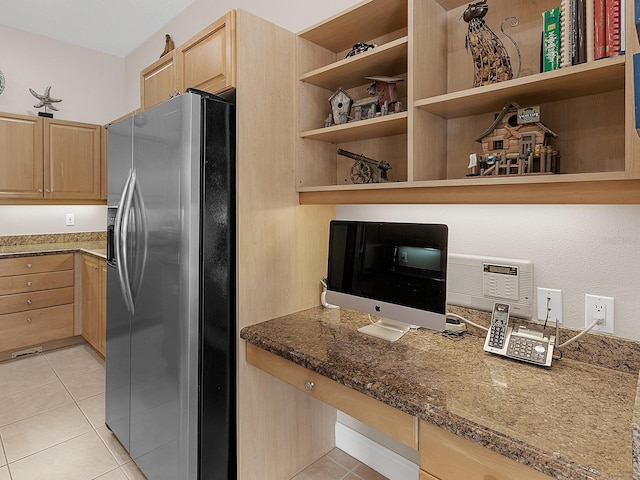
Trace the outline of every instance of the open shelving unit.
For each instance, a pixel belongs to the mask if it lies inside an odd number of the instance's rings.
[[[626,54],[539,74],[542,12],[558,5],[556,0],[493,0],[485,20],[503,41],[517,70],[517,53],[500,31],[501,20],[516,15],[520,24],[507,30],[520,47],[522,66],[519,78],[471,89],[474,64],[464,45],[467,24],[460,18],[468,3],[457,0],[367,0],[298,34],[298,91],[297,188],[301,204],[378,203],[640,203],[640,139],[634,126],[632,54],[640,50],[632,19],[632,2],[627,2]],[[546,175],[467,177],[469,154],[483,151],[474,139],[486,129],[509,100],[524,106],[540,105],[542,122],[559,135],[553,145],[560,151],[560,174]],[[324,120],[330,113],[329,97],[341,87],[355,99],[367,97],[368,77],[380,75],[403,77],[398,87],[404,112],[324,128]],[[339,148],[391,163],[388,183],[354,185],[348,176],[353,160],[335,154]],[[377,43],[376,48],[355,56],[344,58],[356,42]]]

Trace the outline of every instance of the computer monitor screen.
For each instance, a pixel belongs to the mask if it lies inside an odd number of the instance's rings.
[[[405,331],[412,325],[442,331],[445,327],[446,299],[446,280],[448,229],[446,225],[434,224],[345,221],[332,221],[330,225],[326,302],[371,314],[406,325]]]

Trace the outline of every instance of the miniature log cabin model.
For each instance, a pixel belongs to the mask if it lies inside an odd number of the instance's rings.
[[[356,160],[350,170],[350,175],[351,181],[355,184],[376,183],[388,181],[387,175],[387,171],[392,168],[390,164],[383,160],[375,160],[362,154],[356,154],[339,148],[336,154]]]
[[[334,125],[341,125],[350,121],[357,121],[387,115],[391,112],[398,113],[402,111],[402,103],[400,102],[397,90],[397,83],[405,80],[401,77],[371,76],[365,78],[374,82],[367,89],[369,96],[359,100],[354,100],[347,92],[340,88],[329,98],[329,102],[331,109],[331,113],[325,120],[325,128]]]
[[[550,141],[558,135],[539,121],[539,107],[533,107],[521,108],[516,102],[508,102],[496,118],[491,126],[474,140],[482,144],[483,153],[478,160],[475,154],[471,155],[469,166],[471,171],[467,176],[549,174],[559,173],[559,152],[550,146]]]

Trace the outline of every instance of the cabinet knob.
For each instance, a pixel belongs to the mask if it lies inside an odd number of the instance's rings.
[[[28,263],[27,266],[27,268],[30,268],[28,269],[32,268],[32,264],[30,263]]]
[[[314,382],[310,381],[306,381],[304,386],[305,388],[305,390],[310,391],[314,388],[315,385]]]
[[[31,281],[27,281],[27,286],[30,287],[32,286],[32,282]]]
[[[51,193],[51,190],[49,189],[44,190],[47,192],[45,193]]]
[[[28,324],[31,324],[32,322],[32,318],[30,317],[29,316],[26,320]]]
[[[43,189],[40,188],[39,190],[38,188],[38,192],[41,193],[43,192]]]
[[[27,300],[27,304],[30,305],[32,305],[33,301],[32,303],[32,300],[28,299],[30,300]]]

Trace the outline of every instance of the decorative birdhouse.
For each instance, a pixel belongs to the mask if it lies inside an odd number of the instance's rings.
[[[353,103],[353,98],[340,87],[329,99],[333,117],[334,124],[338,125],[343,124],[348,122],[350,110]]]
[[[557,137],[555,133],[539,121],[534,121],[522,123],[518,122],[518,110],[522,110],[520,106],[514,102],[508,102],[488,129],[474,140],[482,144],[483,153],[477,163],[468,166],[473,169],[470,175],[552,174],[559,172],[559,153],[551,147],[550,140]]]

